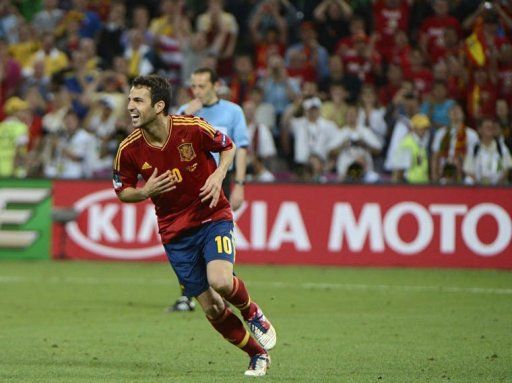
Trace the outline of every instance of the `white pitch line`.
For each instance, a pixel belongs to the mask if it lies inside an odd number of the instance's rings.
[[[438,286],[406,285],[368,284],[325,283],[293,283],[277,282],[247,281],[247,285],[255,285],[264,287],[281,288],[317,289],[326,290],[333,289],[351,291],[394,291],[413,292],[457,293],[478,294],[512,295],[512,289],[506,288],[462,287],[448,286]],[[90,277],[48,277],[0,276],[0,283],[7,284],[12,283],[16,283],[71,284],[100,285],[102,284],[117,285],[121,284],[152,285],[172,285],[174,282],[173,278],[164,279],[160,278],[153,279],[137,278],[112,278]]]

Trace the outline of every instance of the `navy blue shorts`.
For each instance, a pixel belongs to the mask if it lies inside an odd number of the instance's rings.
[[[188,296],[198,296],[209,288],[209,284],[207,279],[206,264],[213,260],[224,260],[234,263],[235,257],[235,250],[233,238],[233,230],[234,226],[232,221],[215,221],[203,225],[198,228],[190,230],[185,234],[177,239],[173,239],[171,243],[164,244],[165,251],[170,263],[178,278],[180,284],[184,290],[184,294]]]

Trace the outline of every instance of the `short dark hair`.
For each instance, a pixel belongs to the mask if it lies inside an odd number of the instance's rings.
[[[218,74],[213,69],[206,67],[200,67],[192,72],[193,76],[195,74],[200,74],[207,73],[210,75],[210,79],[211,83],[215,84],[218,80]]]
[[[145,76],[139,76],[134,79],[132,83],[132,87],[146,87],[150,90],[151,100],[151,105],[154,106],[157,102],[162,101],[165,103],[164,111],[167,112],[170,106],[171,102],[171,95],[172,89],[170,84],[164,77],[157,75],[149,75]]]

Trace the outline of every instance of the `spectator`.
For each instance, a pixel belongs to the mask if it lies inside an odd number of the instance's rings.
[[[381,86],[379,90],[378,97],[380,104],[384,105],[388,105],[392,101],[396,94],[401,88],[404,80],[403,76],[403,72],[401,66],[392,64],[388,66],[386,74],[386,80],[385,84]]]
[[[376,0],[373,5],[373,14],[375,26],[376,42],[376,46],[378,51],[386,62],[391,62],[391,54],[394,44],[394,35],[399,31],[406,33],[408,32],[410,7],[408,0]]]
[[[42,121],[43,130],[45,134],[54,133],[59,133],[63,125],[64,118],[72,108],[71,97],[68,90],[66,86],[60,86],[56,91],[50,95],[50,102],[49,111],[43,116]]]
[[[289,78],[282,57],[276,54],[269,57],[268,69],[269,69],[265,77],[260,80],[260,85],[264,92],[264,101],[273,105],[275,109],[277,117],[277,121],[279,121],[286,108],[295,97],[295,95],[299,92],[299,88],[296,83],[292,82]]]
[[[310,179],[314,181],[320,181],[325,180],[325,166],[333,140],[336,138],[338,129],[334,123],[320,116],[320,110],[322,103],[318,97],[305,99],[302,105],[304,109],[305,116],[297,118],[292,118],[290,122],[290,130],[294,140],[294,160],[296,167],[296,171],[300,178],[305,179]]]
[[[275,109],[273,105],[263,100],[264,96],[263,91],[260,86],[256,86],[251,89],[249,96],[249,100],[255,104],[255,119],[256,123],[262,124],[268,127],[271,131],[274,137],[278,137],[278,132],[276,120],[276,114]]]
[[[255,9],[249,20],[249,28],[253,44],[255,44],[257,48],[266,40],[277,41],[281,44],[286,45],[288,41],[288,28],[286,19],[281,14],[279,1],[271,0],[264,0],[259,4],[255,5]]]
[[[429,58],[432,64],[436,64],[439,62],[445,62],[451,56],[459,57],[464,55],[463,45],[460,39],[456,27],[448,27],[443,30],[443,45],[433,45],[431,48],[431,53],[429,54]]]
[[[318,87],[316,82],[308,81],[302,84],[300,92],[295,95],[293,102],[288,105],[280,120],[280,124],[282,128],[280,132],[280,147],[282,152],[292,165],[293,161],[292,154],[293,150],[293,143],[290,138],[290,121],[294,118],[299,118],[305,116],[304,101],[310,98],[318,97]]]
[[[263,33],[267,32],[270,29],[276,29],[279,33],[283,32],[285,38],[282,42],[286,44],[289,40],[295,41],[295,31],[301,18],[299,14],[299,10],[288,0],[263,0],[254,6],[254,11],[249,17],[249,25],[251,32],[251,37],[256,37],[252,32],[255,27]],[[255,43],[257,40],[253,40]]]
[[[107,22],[102,27],[99,32],[97,47],[97,51],[107,69],[112,67],[114,57],[122,54],[124,49],[123,48],[121,39],[126,28],[125,24],[126,14],[126,5],[118,0],[112,4],[109,13]]]
[[[343,56],[343,63],[346,70],[347,74],[358,77],[362,83],[375,83],[376,81],[381,75],[382,70],[381,65],[381,57],[374,48],[374,41],[365,34],[362,33],[353,37],[353,48]]]
[[[259,76],[264,76],[267,71],[267,66],[268,60],[271,55],[276,54],[280,56],[284,56],[286,47],[283,37],[276,28],[268,28],[262,35],[261,39],[256,40],[255,44],[255,53],[256,69]]]
[[[159,67],[172,84],[180,84],[181,78],[181,68],[183,64],[183,58],[180,45],[181,34],[188,35],[191,29],[190,22],[183,11],[183,1],[167,0],[163,0],[160,4],[161,16],[151,21],[149,29],[153,37],[154,45],[159,61]]]
[[[104,63],[102,60],[102,58],[97,55],[96,44],[94,40],[87,38],[81,38],[78,49],[84,54],[86,69],[90,71],[96,71],[101,68],[105,67]]]
[[[69,62],[66,54],[55,46],[55,40],[53,34],[49,33],[42,34],[42,40],[41,49],[40,49],[32,55],[27,64],[23,69],[23,73],[24,77],[29,77],[33,75],[34,71],[34,66],[36,62],[41,61],[44,63],[44,74],[49,77],[66,68]]]
[[[27,65],[32,55],[39,50],[40,46],[39,42],[38,37],[37,29],[33,27],[30,23],[24,22],[19,24],[18,30],[18,34],[19,38],[17,43],[10,44],[8,49],[13,58],[23,67]]]
[[[355,102],[358,98],[362,83],[358,76],[347,74],[345,72],[343,63],[339,55],[333,55],[329,57],[329,76],[320,82],[319,83],[319,89],[322,93],[323,98],[329,97],[328,96],[330,85],[335,82],[342,83],[345,89],[348,93],[348,102]]]
[[[0,38],[0,117],[0,120],[4,117],[3,111],[4,112],[3,106],[6,99],[14,95],[17,91],[22,79],[21,74],[21,68],[19,63],[9,55],[7,42]]]
[[[360,168],[361,177],[364,182],[377,182],[378,176],[373,169],[373,161],[372,156],[380,153],[382,146],[377,136],[368,128],[357,123],[358,111],[356,105],[350,105],[347,110],[345,119],[347,123],[339,130],[337,130],[335,137],[331,139],[329,146],[331,150],[331,155],[336,155],[336,170],[338,178],[341,182],[345,181],[348,173],[349,168],[354,169]]]
[[[246,54],[242,54],[235,57],[235,70],[229,83],[229,87],[231,91],[231,101],[240,105],[247,100],[251,90],[256,84],[258,79],[257,78],[253,63],[250,55]]]
[[[117,124],[117,117],[115,113],[115,103],[109,98],[103,97],[93,104],[82,124],[85,130],[91,134],[101,139],[107,139],[114,134]]]
[[[432,181],[443,183],[441,184],[463,182],[463,167],[464,161],[467,155],[472,152],[479,141],[478,135],[475,131],[464,124],[464,113],[460,105],[454,104],[450,110],[450,124],[437,130],[435,133],[432,144],[431,167]]]
[[[368,84],[363,86],[359,102],[358,117],[358,125],[364,126],[370,129],[378,138],[381,144],[381,147],[384,147],[385,142],[387,135],[387,125],[384,116],[385,118],[386,109],[379,104],[374,86]]]
[[[54,34],[56,38],[55,46],[60,50],[64,52],[69,56],[78,49],[81,38],[80,33],[81,14],[79,12],[69,11],[61,21],[61,22]],[[47,32],[51,34],[53,32]]]
[[[435,14],[423,20],[420,30],[419,43],[422,51],[435,62],[437,62],[439,51],[443,50],[446,45],[445,38],[447,30],[452,30],[457,41],[461,37],[462,33],[460,22],[454,17],[449,15],[450,5],[448,0],[435,0],[433,6]]]
[[[453,99],[458,102],[464,104],[466,99],[466,95],[465,94],[468,81],[468,73],[466,68],[462,57],[454,55],[450,55],[445,58],[445,60],[447,71],[446,83],[448,91],[449,98]]]
[[[495,185],[505,183],[508,177],[509,172],[512,167],[512,161],[510,153],[506,145],[501,141],[495,137],[495,123],[492,118],[486,117],[479,122],[478,128],[480,140],[468,154],[465,159],[464,164],[465,182],[469,184],[474,184]]]
[[[384,166],[384,170],[389,172],[395,170],[394,168],[393,161],[394,153],[398,150],[399,144],[402,140],[411,130],[411,118],[419,112],[419,100],[410,90],[406,84],[397,93],[388,107],[387,115],[388,121],[388,126],[392,127],[389,131],[386,141],[388,145]]]
[[[497,134],[500,138],[505,144],[509,150],[509,152],[512,151],[512,118],[510,105],[507,101],[503,99],[499,99],[496,103],[496,120],[498,132]]]
[[[472,78],[466,90],[466,106],[469,123],[474,123],[484,116],[492,116],[495,112],[495,106],[498,95],[498,91],[496,88],[496,82],[495,73],[491,73],[489,69],[483,67],[474,69]]]
[[[321,46],[318,42],[317,38],[317,34],[312,23],[308,22],[302,22],[300,29],[300,42],[292,45],[286,50],[286,62],[288,67],[288,65],[292,55],[296,52],[302,52],[306,58],[306,64],[313,72],[317,81],[320,81],[329,75],[328,68],[328,53],[325,47]]]
[[[498,63],[498,73],[499,97],[505,99],[512,106],[512,42],[507,42],[502,45],[499,52]]]
[[[208,43],[218,60],[217,71],[220,78],[232,75],[233,66],[232,62],[238,34],[238,25],[234,16],[223,9],[223,0],[208,0],[208,6],[207,11],[199,15],[197,21],[197,30],[206,34]]]
[[[314,68],[310,64],[306,52],[302,50],[290,50],[287,55],[287,64],[286,69],[289,77],[298,84],[300,85],[305,82],[316,82],[316,72]]]
[[[144,4],[139,4],[133,8],[131,19],[130,29],[137,30],[143,34],[144,38],[144,43],[148,45],[148,46],[152,46],[153,42],[153,34],[150,30],[150,17],[148,9]],[[121,42],[124,47],[127,43],[128,35],[127,37],[128,31],[126,29],[121,38]]]
[[[445,81],[440,79],[435,81],[430,96],[421,106],[421,112],[427,116],[435,128],[448,125],[450,123],[449,112],[451,108],[455,103],[454,100],[447,98],[447,91]]]
[[[350,3],[344,0],[323,0],[314,8],[314,17],[319,35],[319,43],[327,49],[330,54],[334,53],[336,42],[342,38],[347,36],[349,32],[347,25],[353,14],[353,13]]]
[[[429,133],[430,122],[427,116],[423,114],[415,114],[410,121],[411,129],[400,142],[397,149],[393,154],[393,174],[392,178],[393,182],[406,182],[410,184],[429,183],[429,159],[428,155]]]
[[[38,29],[42,33],[52,32],[56,29],[64,15],[64,11],[58,7],[58,0],[43,0],[43,9],[36,13],[32,21],[32,25]]]
[[[68,179],[77,179],[89,177],[92,171],[90,158],[95,154],[95,138],[80,126],[80,121],[78,115],[74,112],[70,110],[64,118],[63,135],[59,136],[56,149],[57,155],[57,167],[54,177]]]
[[[99,14],[93,10],[89,9],[89,0],[72,0],[72,7],[70,12],[76,12],[79,14],[80,24],[79,33],[81,38],[96,38],[102,26],[101,20]]]
[[[271,166],[277,154],[275,143],[269,127],[256,121],[256,104],[252,101],[248,100],[243,103],[243,108],[247,124],[248,131],[251,144],[248,150],[248,154],[247,163],[249,167],[254,165],[255,162],[261,162],[258,170],[263,171],[267,170],[265,165]]]
[[[99,76],[95,77],[94,81],[88,84],[84,97],[88,103],[102,99],[106,99],[110,100],[116,114],[117,118],[126,117],[126,95],[128,91],[128,80],[125,75],[119,72],[109,71],[102,71]]]
[[[401,31],[397,31],[394,37],[394,44],[391,50],[389,63],[397,65],[405,68],[410,67],[410,57],[411,47],[408,36],[405,32]]]
[[[506,37],[502,36],[499,32],[500,28],[500,16],[492,6],[490,8],[486,6],[490,2],[482,2],[475,13],[467,18],[463,23],[463,27],[468,30],[472,29],[472,33],[465,41],[467,58],[471,66],[478,68],[483,67],[487,67],[496,65],[497,54],[501,45],[507,41]]]
[[[345,125],[345,120],[346,112],[348,108],[347,100],[348,94],[342,82],[334,82],[330,84],[329,93],[329,98],[322,104],[321,113],[322,117],[334,122],[340,128]]]
[[[23,19],[18,10],[11,1],[4,0],[0,2],[0,39],[5,40],[8,44],[17,43],[18,41],[18,33],[17,33],[19,26]]]
[[[419,93],[422,96],[429,93],[431,91],[433,80],[433,75],[431,69],[425,65],[425,59],[424,55],[420,49],[412,49],[409,53],[409,65],[405,67],[404,71],[404,75],[405,79],[411,81],[414,85],[415,91]]]
[[[194,32],[190,31],[187,33],[182,33],[179,35],[183,64],[181,68],[181,84],[187,84],[194,70],[203,66],[205,61],[210,53],[205,32]],[[216,63],[213,69],[215,69]]]
[[[144,36],[142,31],[135,29],[129,30],[129,38],[123,54],[127,62],[128,70],[127,74],[130,79],[134,79],[137,75],[147,75],[153,72],[155,70],[153,63],[155,59],[155,54],[151,47],[144,43]]]
[[[27,124],[29,117],[29,106],[28,102],[17,97],[11,97],[5,103],[3,108],[4,112],[7,117],[4,121],[0,122],[0,177],[23,177],[26,175],[25,160],[29,135],[29,130]]]

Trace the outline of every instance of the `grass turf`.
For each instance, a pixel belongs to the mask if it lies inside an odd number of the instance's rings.
[[[273,363],[265,382],[512,382],[512,276],[510,272],[487,270],[454,270],[374,269],[250,266],[238,265],[237,272],[246,282],[251,294],[272,320],[278,332],[278,346],[271,352]],[[94,262],[27,262],[1,261],[0,266],[0,382],[238,382],[252,380],[243,376],[248,360],[245,354],[225,342],[211,327],[201,312],[166,314],[163,309],[179,295],[175,277],[166,264],[149,264]]]

